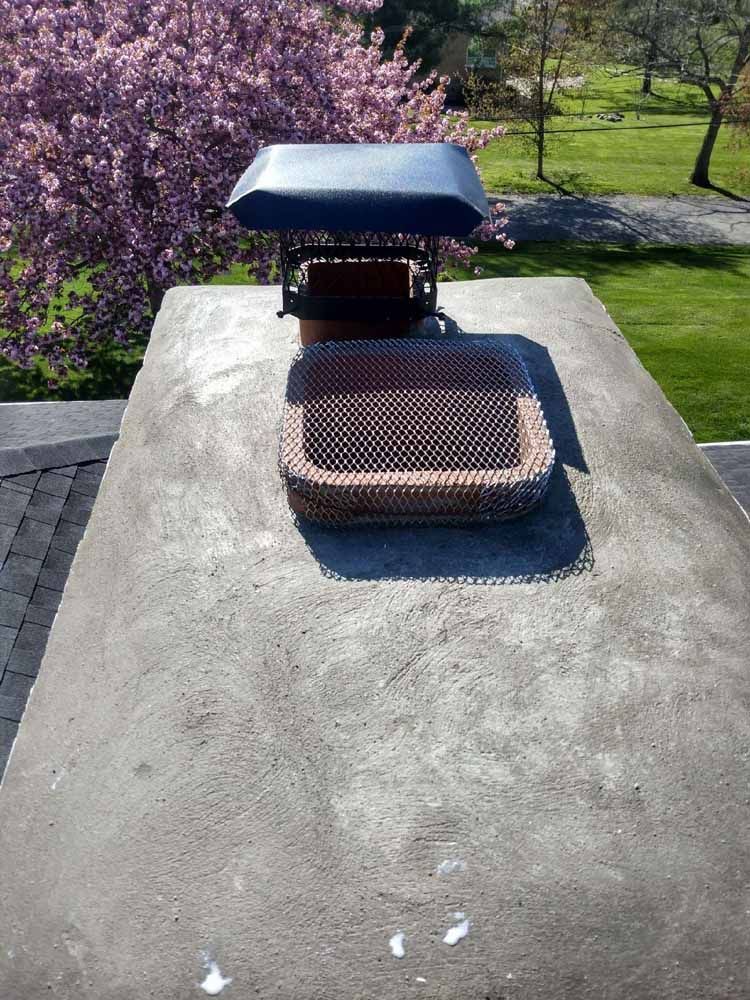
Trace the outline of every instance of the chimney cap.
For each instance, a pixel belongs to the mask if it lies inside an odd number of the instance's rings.
[[[489,215],[488,203],[474,164],[463,147],[448,143],[354,144],[319,144],[275,145],[262,148],[236,185],[227,205],[243,226],[255,230],[295,230],[396,233],[436,236],[466,236]]]

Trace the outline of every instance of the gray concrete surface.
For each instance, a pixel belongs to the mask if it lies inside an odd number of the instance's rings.
[[[492,198],[506,204],[509,216],[508,235],[519,241],[544,241],[567,240],[626,243],[705,244],[750,245],[750,201],[740,201],[714,196],[649,197],[628,195],[582,197],[551,195],[496,195]]]
[[[707,1000],[748,997],[748,756],[750,528],[745,517],[585,283],[571,279],[511,279],[442,286],[442,303],[466,331],[509,337],[529,360],[557,448],[558,462],[546,503],[525,520],[495,527],[300,532],[288,516],[274,469],[284,379],[295,348],[294,321],[275,319],[279,289],[212,287],[169,291],[73,568],[0,794],[0,884],[7,904],[0,911],[0,982],[13,998],[197,998],[210,960],[230,979],[221,996],[322,1000],[437,998],[441,1000]],[[471,924],[455,947],[442,941],[461,913]],[[405,933],[405,958],[393,958],[388,939]]]

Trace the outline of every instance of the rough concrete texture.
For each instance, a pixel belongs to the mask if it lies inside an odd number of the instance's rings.
[[[683,425],[582,280],[514,278],[441,287],[442,304],[465,331],[507,336],[522,350],[538,385],[559,457],[545,506],[523,521],[492,527],[300,532],[289,518],[274,468],[284,382],[295,347],[295,321],[275,319],[279,289],[210,287],[168,293],[71,576],[0,796],[0,928],[3,998],[199,998],[208,960],[232,981],[221,995],[296,1000],[501,1000],[700,1000],[750,996],[748,945],[750,694],[750,526]],[[451,947],[442,938],[465,918],[469,933]],[[404,958],[394,958],[388,940],[403,931]]]

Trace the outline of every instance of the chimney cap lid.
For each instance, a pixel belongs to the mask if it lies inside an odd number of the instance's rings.
[[[311,230],[395,233],[437,236],[465,236],[490,215],[487,200],[474,164],[463,147],[449,143],[355,144],[320,144],[274,145],[261,149],[234,189],[227,205],[243,226],[253,230]]]

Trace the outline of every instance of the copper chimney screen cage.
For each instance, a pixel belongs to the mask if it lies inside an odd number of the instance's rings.
[[[540,501],[552,470],[554,452],[544,417],[522,360],[513,350],[491,343],[410,339],[320,344],[300,351],[289,372],[279,452],[279,467],[292,510],[311,520],[332,524],[383,522],[493,520],[521,515]]]
[[[472,162],[462,148],[447,144],[276,146],[262,150],[236,186],[228,205],[247,228],[279,232],[283,311],[299,318],[302,348],[292,362],[286,388],[278,463],[291,510],[301,518],[328,525],[494,521],[519,516],[534,507],[544,495],[554,465],[554,450],[539,400],[522,358],[495,337],[479,336],[436,339],[420,335],[419,323],[436,308],[439,236],[465,236],[488,215],[487,201]]]

